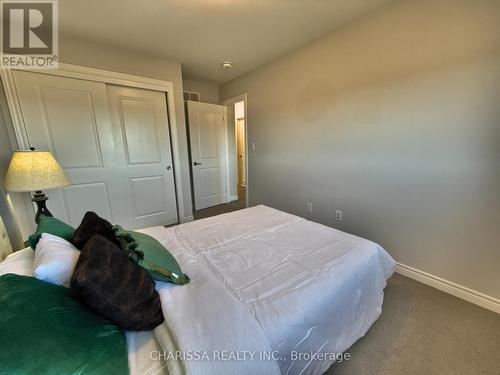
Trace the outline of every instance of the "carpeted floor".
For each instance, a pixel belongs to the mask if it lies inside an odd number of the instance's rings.
[[[217,215],[234,211],[245,208],[245,204],[244,200],[238,200],[232,202],[211,207],[200,210],[194,211],[193,212],[194,219],[196,220]]]
[[[395,273],[389,281],[385,291],[385,298],[382,315],[365,336],[347,351],[351,354],[351,360],[336,364],[329,369],[327,375],[471,375],[500,375],[500,315],[477,306]]]

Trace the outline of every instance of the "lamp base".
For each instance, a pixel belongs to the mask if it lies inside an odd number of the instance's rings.
[[[35,221],[38,225],[40,215],[51,217],[53,216],[46,206],[46,202],[49,198],[41,191],[36,191],[33,195],[32,201],[36,203],[37,205],[37,212],[35,217]]]

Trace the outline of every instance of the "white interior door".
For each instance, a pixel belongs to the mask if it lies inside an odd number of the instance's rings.
[[[130,99],[119,107],[117,103],[118,92],[111,88],[109,94],[115,99],[109,102],[107,89],[104,83],[23,71],[14,71],[14,79],[30,144],[38,149],[51,150],[67,174],[72,184],[66,188],[47,191],[49,198],[48,207],[54,215],[75,226],[79,225],[84,213],[90,210],[114,223],[121,224],[132,229],[144,226],[168,224],[178,221],[175,206],[175,192],[172,188],[172,171],[160,170],[169,163],[170,147],[164,95],[153,91],[163,98],[163,106],[146,95],[129,92]],[[159,136],[157,142],[152,141],[153,134]],[[116,112],[110,113],[111,106]],[[168,200],[163,194],[168,194]]]
[[[224,107],[219,105],[187,101],[188,114],[193,183],[195,209],[197,210],[227,202],[226,181],[226,141],[225,130]]]
[[[178,221],[169,129],[165,94],[161,92],[120,86],[108,85],[107,89],[110,106],[116,150],[120,161],[113,172],[115,181],[119,184],[118,194],[121,200],[129,202],[121,207],[123,211],[121,215],[127,221],[123,224],[132,227],[146,227],[161,224],[172,224]]]

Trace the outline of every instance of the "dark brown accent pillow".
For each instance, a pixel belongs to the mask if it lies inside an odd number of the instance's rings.
[[[76,248],[82,250],[86,243],[93,235],[98,234],[103,236],[109,240],[119,246],[121,246],[115,236],[111,223],[104,219],[100,217],[94,212],[88,211],[84,216],[81,223],[78,228],[74,232],[72,241]]]
[[[94,235],[87,242],[82,250],[71,280],[71,294],[84,305],[115,324],[119,327],[126,330],[151,330],[164,321],[159,295],[155,288],[155,284],[147,272],[128,257],[123,250],[101,235]]]

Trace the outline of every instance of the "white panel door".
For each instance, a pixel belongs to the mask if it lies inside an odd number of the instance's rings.
[[[14,71],[14,78],[30,144],[38,149],[51,150],[69,177],[71,185],[62,189],[51,190],[46,192],[50,199],[48,203],[49,210],[56,216],[75,226],[79,225],[84,213],[90,210],[114,223],[133,229],[141,227],[177,223],[177,211],[171,157],[165,94],[160,92],[109,86],[103,83],[22,71]]]
[[[172,224],[178,221],[169,129],[165,93],[155,91],[118,86],[108,85],[107,89],[111,112],[116,150],[120,155],[120,162],[114,171],[114,180],[118,183],[120,199],[128,203],[121,206],[122,216],[126,218],[124,225],[131,227],[144,227],[162,224]]]
[[[121,220],[111,209],[119,205],[119,198],[114,195],[111,183],[111,173],[115,164],[115,150],[105,84],[23,71],[14,71],[14,77],[30,145],[41,150],[51,150],[73,184],[65,188],[46,191],[49,200],[47,205],[50,211],[56,216],[75,226],[79,225],[84,213],[90,209],[99,215],[113,222]]]
[[[224,113],[224,107],[219,105],[188,101],[187,106],[188,110],[189,132],[190,141],[194,197],[195,209],[197,210],[227,202],[226,183],[226,147]]]

